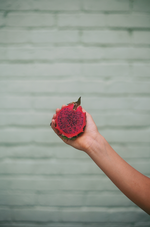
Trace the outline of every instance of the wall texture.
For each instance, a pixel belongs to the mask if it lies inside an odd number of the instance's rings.
[[[86,227],[146,227],[150,226],[150,217],[142,211],[120,192],[86,154],[63,144],[50,128],[49,124],[56,108],[71,101],[75,101],[82,95],[82,104],[85,109],[92,114],[101,134],[107,139],[115,150],[129,163],[145,175],[150,176],[150,0],[0,0],[0,226],[9,227]]]

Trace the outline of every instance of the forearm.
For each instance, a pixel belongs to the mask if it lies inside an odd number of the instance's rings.
[[[136,170],[131,166],[117,154],[104,138],[99,134],[96,139],[92,144],[92,145],[86,152],[101,169],[111,180],[127,197],[145,211],[149,214],[150,214],[150,178],[147,177],[142,174]]]

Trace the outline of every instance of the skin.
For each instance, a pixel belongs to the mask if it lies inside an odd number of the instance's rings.
[[[84,112],[86,112],[87,122],[85,130],[83,134],[73,141],[65,139],[62,139],[58,132],[55,128],[55,124],[56,114],[54,114],[52,119],[51,126],[55,133],[67,144],[72,146],[77,149],[81,150],[87,153],[91,158],[99,167],[110,179],[129,199],[142,209],[148,214],[150,215],[150,178],[142,174],[135,169],[131,166],[123,159],[116,153],[106,140],[98,131],[97,127],[94,122],[91,115],[83,109]],[[56,109],[56,113],[60,110]]]

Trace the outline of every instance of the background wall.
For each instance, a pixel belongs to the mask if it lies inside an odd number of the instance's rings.
[[[150,217],[142,211],[120,192],[86,154],[67,146],[60,141],[49,126],[53,114],[56,108],[71,101],[76,101],[82,95],[82,106],[91,113],[101,133],[110,143],[115,150],[128,162],[143,174],[150,176],[150,0],[144,0],[24,0],[0,0],[0,226],[31,227],[39,226],[64,227],[121,227],[150,227]]]

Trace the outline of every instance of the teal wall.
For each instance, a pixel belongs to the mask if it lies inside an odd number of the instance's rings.
[[[100,227],[146,227],[150,226],[150,217],[142,211],[120,192],[87,155],[62,143],[49,126],[51,119],[56,108],[82,97],[82,105],[93,117],[101,134],[105,137],[115,150],[129,163],[145,175],[150,176],[150,0],[0,0],[0,226],[8,227],[12,226],[17,227]]]

